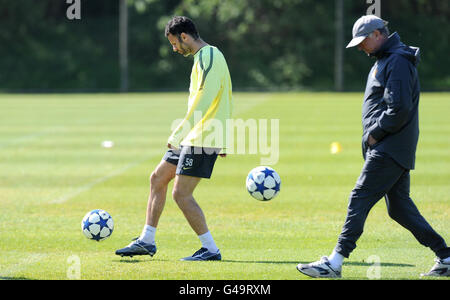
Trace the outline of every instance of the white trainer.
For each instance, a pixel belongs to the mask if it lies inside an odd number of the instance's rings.
[[[307,264],[297,264],[297,270],[302,273],[308,276],[316,278],[341,278],[341,267],[337,268],[333,268],[330,263],[327,257],[325,255],[318,261]]]
[[[423,273],[422,272],[421,277],[449,277],[450,275],[450,263],[447,263],[442,260],[436,257],[435,261],[436,263],[428,273]]]

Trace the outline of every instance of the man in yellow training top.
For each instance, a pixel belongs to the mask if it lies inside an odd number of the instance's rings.
[[[221,255],[207,226],[205,217],[201,209],[193,197],[194,190],[202,178],[210,178],[217,156],[225,156],[225,154],[218,154],[226,148],[226,120],[231,118],[232,102],[232,86],[227,64],[223,55],[216,47],[209,45],[201,39],[193,22],[188,17],[176,16],[171,19],[166,26],[165,33],[174,51],[186,57],[193,54],[194,62],[190,79],[188,110],[183,120],[170,136],[168,140],[168,150],[160,163],[152,173],[150,177],[150,193],[147,207],[146,224],[140,236],[124,248],[117,250],[116,254],[122,256],[148,255],[152,256],[156,253],[155,234],[157,225],[165,204],[168,183],[175,178],[172,195],[190,225],[200,239],[202,247],[192,255],[181,259],[189,261],[221,260]],[[213,136],[222,138],[211,138],[211,130],[220,130]]]

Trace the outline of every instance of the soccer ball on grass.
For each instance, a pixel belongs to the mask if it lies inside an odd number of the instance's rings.
[[[105,211],[100,209],[96,209],[89,212],[85,215],[81,223],[82,233],[89,239],[97,241],[101,241],[107,238],[112,234],[114,227],[114,222],[110,214]]]
[[[280,192],[281,180],[278,174],[273,168],[265,166],[260,166],[251,170],[247,177],[246,184],[247,189],[251,196],[258,200],[263,201],[267,201],[272,199],[276,197]]]

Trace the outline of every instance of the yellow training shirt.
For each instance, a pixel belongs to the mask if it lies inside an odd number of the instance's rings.
[[[230,76],[226,61],[222,53],[214,46],[207,45],[201,48],[194,56],[194,62],[190,79],[190,93],[188,103],[188,109],[184,118],[172,133],[167,142],[176,147],[185,146],[226,148],[226,121],[231,118],[232,106],[232,85]]]

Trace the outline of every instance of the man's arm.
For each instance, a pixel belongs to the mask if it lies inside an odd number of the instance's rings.
[[[185,117],[178,127],[173,132],[169,138],[168,143],[173,146],[179,144],[195,126],[199,125],[194,123],[194,112],[199,113],[200,111],[202,120],[210,118],[215,112],[215,110],[211,108],[215,101],[220,90],[221,86],[220,76],[221,74],[220,66],[215,62],[212,48],[204,50],[209,52],[207,56],[200,52],[200,63],[197,72],[197,80],[198,84],[191,93],[191,95],[194,99]],[[184,131],[186,125],[189,130]]]

